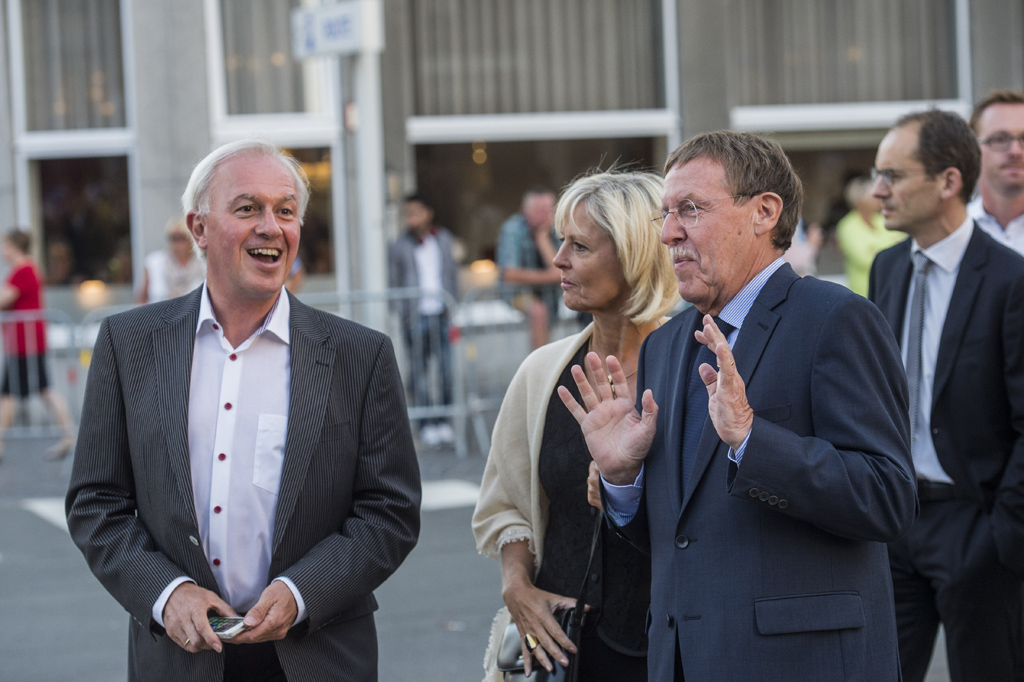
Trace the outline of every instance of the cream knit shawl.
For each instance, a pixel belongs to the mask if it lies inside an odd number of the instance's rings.
[[[581,333],[544,346],[532,352],[523,362],[506,391],[493,431],[490,451],[481,484],[480,495],[471,521],[479,553],[500,560],[500,549],[509,542],[527,541],[535,559],[535,577],[543,558],[544,537],[548,518],[548,501],[539,480],[538,462],[548,404],[563,369],[591,336],[593,325],[588,325]],[[488,680],[502,679],[494,666],[500,639],[510,619],[507,609],[503,607],[496,615],[484,664]]]

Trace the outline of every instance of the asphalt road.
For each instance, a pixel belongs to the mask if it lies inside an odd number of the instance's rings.
[[[51,441],[10,440],[0,470],[0,682],[110,682],[126,680],[127,615],[93,577],[62,524],[62,500],[70,472],[70,462],[45,462],[42,455]],[[482,677],[481,661],[494,611],[500,606],[500,570],[496,562],[477,555],[469,526],[474,488],[482,473],[483,461],[478,455],[459,461],[450,453],[426,452],[419,455],[426,489],[421,541],[401,568],[377,593],[380,609],[376,615],[379,639],[381,681],[417,680],[423,682],[458,680],[474,682]],[[927,682],[949,682],[940,646]]]

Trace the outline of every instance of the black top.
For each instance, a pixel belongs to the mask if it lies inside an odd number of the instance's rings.
[[[550,502],[549,517],[544,546],[544,559],[536,581],[537,588],[572,598],[579,596],[588,560],[596,512],[587,502],[587,478],[591,459],[580,427],[558,396],[556,389],[549,400],[539,458],[539,478]],[[586,601],[591,605],[583,630],[595,629],[606,644],[622,653],[644,654],[648,646],[644,628],[650,600],[651,567],[649,558],[604,526],[595,554]],[[584,345],[562,371],[558,384],[566,386],[578,402],[580,396],[570,372],[571,365],[582,363],[587,351]]]

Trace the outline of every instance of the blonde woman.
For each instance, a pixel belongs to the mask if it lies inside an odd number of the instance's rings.
[[[593,314],[593,323],[576,335],[541,347],[527,357],[510,384],[497,419],[472,525],[480,552],[501,561],[505,607],[496,618],[484,664],[488,680],[501,680],[495,666],[497,644],[510,618],[523,636],[532,635],[539,643],[531,656],[523,642],[523,654],[528,674],[537,664],[547,669],[569,662],[561,649],[574,650],[552,614],[557,610],[571,607],[585,577],[590,580],[587,601],[590,607],[582,634],[579,679],[589,682],[647,680],[645,618],[650,599],[650,559],[604,528],[589,576],[585,575],[596,511],[587,502],[587,479],[591,460],[579,426],[554,392],[560,384],[577,391],[568,368],[582,362],[588,351],[620,357],[632,391],[641,344],[678,300],[677,283],[667,249],[659,242],[659,230],[650,217],[660,206],[662,179],[654,174],[634,172],[603,172],[580,178],[565,190],[556,207],[556,227],[564,240],[553,262],[561,271],[561,290],[567,308]]]

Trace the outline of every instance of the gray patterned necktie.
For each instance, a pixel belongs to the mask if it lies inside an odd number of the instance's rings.
[[[922,368],[922,344],[925,308],[927,293],[927,274],[932,261],[921,251],[917,251],[913,254],[914,272],[914,291],[911,303],[908,339],[907,370],[908,386],[910,393],[910,418],[912,449],[916,432],[920,407]]]

